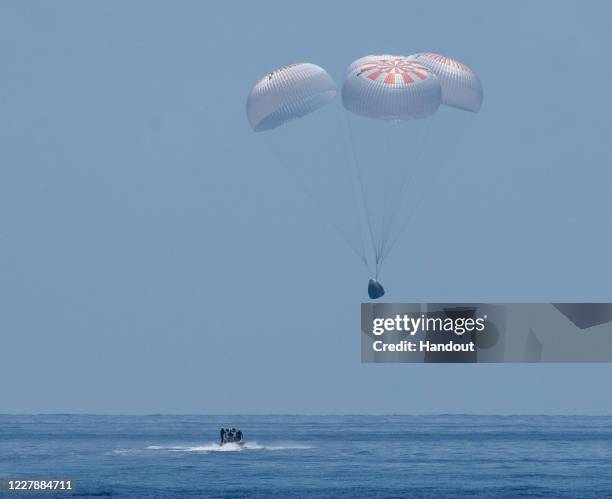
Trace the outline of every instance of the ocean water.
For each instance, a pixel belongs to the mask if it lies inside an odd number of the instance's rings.
[[[74,496],[85,497],[306,497],[572,497],[595,498],[612,497],[612,417],[482,416],[186,416],[0,415],[0,478],[22,478],[73,479],[75,484]],[[247,440],[246,448],[218,446],[219,426],[241,427]],[[38,493],[34,497],[55,497],[49,493]],[[24,493],[5,496],[28,497]]]

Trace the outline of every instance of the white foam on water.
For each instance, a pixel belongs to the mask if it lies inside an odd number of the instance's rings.
[[[111,452],[114,454],[124,455],[133,454],[139,452],[139,450],[137,449],[115,449]]]
[[[295,450],[307,450],[315,447],[301,444],[296,444],[286,443],[288,444],[276,445],[271,445],[263,447],[267,450],[272,451]]]
[[[210,443],[201,445],[187,446],[161,446],[155,445],[147,446],[145,450],[177,452],[197,452],[201,453],[216,452],[238,452],[250,450],[275,451],[291,450],[296,449],[310,449],[310,446],[294,444],[272,445],[260,445],[255,442],[249,442],[242,446],[234,443],[229,443],[222,446],[216,443]]]

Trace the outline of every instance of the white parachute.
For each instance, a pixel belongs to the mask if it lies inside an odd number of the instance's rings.
[[[252,89],[247,101],[247,118],[254,131],[258,132],[273,129],[287,122],[306,115],[329,103],[335,96],[337,92],[335,83],[324,69],[314,64],[308,63],[298,63],[281,67],[272,71],[258,81]]]
[[[409,56],[409,60],[414,61],[428,68],[431,72],[435,74],[440,82],[442,93],[442,103],[457,108],[476,113],[479,111],[482,103],[483,93],[482,86],[478,77],[469,67],[462,63],[450,58],[437,54],[429,52],[425,52]]]

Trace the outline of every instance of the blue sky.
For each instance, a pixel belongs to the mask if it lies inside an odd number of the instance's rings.
[[[338,236],[261,146],[245,120],[245,100],[254,81],[276,66],[306,60],[324,66],[338,81],[349,62],[368,53],[436,51],[466,62],[478,72],[485,88],[485,104],[460,143],[461,175],[436,187],[436,196],[425,200],[411,226],[428,244],[398,243],[383,272],[389,301],[611,301],[610,158],[612,72],[607,62],[612,30],[611,7],[597,2],[391,2],[378,13],[373,3],[285,2],[3,2],[0,6],[0,329],[2,344],[0,412],[225,413],[447,413],[611,413],[610,365],[360,365],[359,310],[369,275]]]

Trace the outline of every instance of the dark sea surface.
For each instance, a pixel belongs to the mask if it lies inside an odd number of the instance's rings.
[[[25,478],[74,479],[74,496],[87,497],[429,497],[612,497],[612,417],[488,416],[178,416],[0,415],[0,478]],[[248,442],[245,448],[218,446],[219,426],[230,425],[242,429]],[[23,493],[10,493],[7,497],[31,497]],[[34,497],[56,497],[49,493],[38,493]]]

